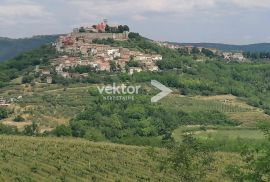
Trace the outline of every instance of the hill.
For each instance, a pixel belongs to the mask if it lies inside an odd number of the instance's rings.
[[[118,145],[106,143],[96,143],[78,139],[48,138],[16,137],[18,136],[0,136],[1,147],[0,166],[0,181],[86,181],[151,181],[177,181],[174,175],[169,173],[164,174],[158,171],[158,164],[150,158],[147,153],[148,149],[142,147]],[[158,155],[164,155],[165,151],[157,149]]]
[[[232,51],[232,52],[236,51],[253,52],[270,52],[270,43],[262,43],[246,45],[232,45],[228,44],[214,43],[174,43],[170,42],[170,43],[183,46],[192,45],[196,47],[214,48],[219,50],[226,51]]]
[[[55,41],[58,36],[59,35],[45,35],[43,36],[36,36],[29,38],[13,39],[0,37],[0,61],[2,61],[10,59],[14,57],[20,53],[33,49],[40,47],[42,45],[50,43]]]
[[[0,149],[0,181],[179,181],[175,172],[171,169],[165,170],[161,170],[162,166],[160,166],[159,160],[153,159],[150,154],[153,153],[157,157],[164,157],[167,153],[167,149],[152,149],[144,147],[120,145],[116,144],[91,142],[86,140],[67,138],[56,138],[48,137],[44,138],[38,137],[8,136],[0,135],[1,148]],[[219,170],[212,173],[207,177],[207,181],[220,181],[221,176],[224,181],[228,181],[228,179],[224,174],[224,164],[239,162],[239,158],[236,154],[219,152],[212,155],[218,160],[214,164]]]
[[[113,69],[106,71],[97,71],[84,66],[69,71],[73,74],[87,73],[86,77],[72,77],[66,78],[56,73],[53,61],[63,55],[50,45],[42,46],[38,49],[19,54],[11,60],[0,63],[0,97],[8,102],[8,106],[0,110],[1,123],[0,128],[0,134],[7,134],[37,136],[33,138],[22,136],[0,136],[0,181],[99,181],[176,181],[175,173],[171,171],[161,172],[162,165],[148,156],[149,147],[160,147],[155,149],[158,155],[157,159],[161,156],[171,157],[170,150],[163,149],[171,145],[177,146],[183,139],[183,135],[193,132],[203,149],[209,149],[213,157],[220,153],[215,159],[217,172],[203,172],[209,177],[209,181],[219,181],[226,178],[225,169],[229,165],[237,166],[235,162],[241,164],[240,154],[246,145],[250,150],[261,148],[265,142],[260,131],[256,127],[256,120],[262,120],[269,121],[270,108],[269,75],[270,64],[263,62],[226,63],[218,58],[197,53],[187,54],[178,50],[161,47],[154,42],[135,34],[131,34],[128,41],[121,41],[109,39],[96,39],[94,43],[124,48],[148,54],[162,54],[163,60],[156,61],[159,71],[152,72],[146,71],[136,72],[132,75]],[[117,84],[140,85],[142,89],[132,100],[117,100],[111,101],[104,99],[104,95],[99,94],[97,86],[109,85],[113,83]],[[150,84],[150,80],[156,80],[173,89],[174,93],[157,103],[151,103],[151,97],[158,93]],[[176,166],[175,170],[182,172],[182,168],[177,165],[185,162],[186,156],[189,152],[190,146],[185,146],[187,150],[179,150],[174,159]],[[202,149],[198,149],[189,161],[188,166],[193,166],[198,160],[196,153]],[[43,76],[49,72],[52,82],[48,83]],[[194,171],[192,167],[185,176]],[[17,126],[19,130],[15,130],[13,126]],[[194,168],[198,172],[202,168]],[[85,140],[96,141],[97,143],[90,142]],[[55,136],[68,138],[54,138]],[[195,57],[203,59],[198,61]],[[118,145],[126,144],[134,146]]]

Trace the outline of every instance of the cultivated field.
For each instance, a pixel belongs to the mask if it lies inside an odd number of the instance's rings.
[[[95,143],[80,139],[58,138],[40,138],[17,136],[0,136],[0,181],[6,182],[15,181],[29,182],[30,181],[119,181],[179,181],[175,172],[171,170],[163,171],[160,170],[161,165],[149,156],[150,148],[120,145],[107,143]],[[239,155],[230,153],[218,152],[213,154],[216,160],[214,165],[214,169],[208,177],[208,181],[218,182],[221,178],[223,181],[231,181],[226,177],[225,170],[226,164],[232,164],[241,162]],[[161,157],[168,154],[166,149],[154,149],[157,156]]]
[[[149,181],[151,178],[151,181],[177,181],[172,173],[163,173],[158,170],[159,165],[148,156],[148,149],[139,147],[119,145],[104,143],[95,143],[84,140],[53,138],[38,138],[9,136],[0,136],[0,181],[85,181]],[[157,152],[161,155],[166,155],[165,151],[158,149]]]

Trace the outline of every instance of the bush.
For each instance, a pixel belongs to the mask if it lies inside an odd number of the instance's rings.
[[[64,136],[71,136],[72,134],[71,128],[67,126],[63,125],[60,125],[56,127],[53,132],[55,135],[59,137]]]
[[[29,75],[27,75],[23,77],[22,80],[22,84],[31,83],[34,79],[34,77]]]
[[[7,118],[8,117],[8,113],[7,109],[3,108],[0,108],[0,120],[3,119]]]
[[[0,123],[0,134],[9,134],[7,135],[11,134],[15,134],[19,132],[18,131],[16,127],[12,126],[5,125]]]
[[[15,122],[24,122],[26,120],[21,116],[17,116],[12,120]]]
[[[102,134],[100,130],[93,128],[91,128],[87,130],[84,136],[85,139],[92,141],[103,141],[105,140],[105,136]]]
[[[24,134],[29,136],[33,136],[38,134],[38,125],[35,123],[30,124],[32,125],[25,126],[24,130]]]

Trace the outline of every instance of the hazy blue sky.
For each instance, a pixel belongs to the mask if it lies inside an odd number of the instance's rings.
[[[264,42],[270,42],[270,0],[0,0],[0,37],[28,37],[34,35],[49,34],[66,33],[70,32],[73,28],[82,25],[91,25],[103,20],[103,18],[108,18],[110,23],[117,24],[128,24],[132,31],[139,32],[143,35],[156,40],[164,40],[180,42],[213,42],[241,44]]]

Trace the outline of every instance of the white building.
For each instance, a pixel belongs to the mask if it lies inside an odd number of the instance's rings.
[[[240,61],[244,61],[245,59],[244,55],[241,53],[237,53],[233,54],[232,58]]]
[[[153,55],[152,58],[154,61],[160,61],[164,58],[160,55]]]
[[[112,49],[108,49],[107,52],[108,55],[114,55],[115,53],[119,53],[119,49],[113,48]]]
[[[130,67],[129,70],[129,74],[132,75],[136,72],[138,73],[143,71],[142,68],[138,67]]]
[[[159,71],[159,70],[158,66],[151,66],[153,67],[149,67],[148,70],[154,72],[155,71]]]

